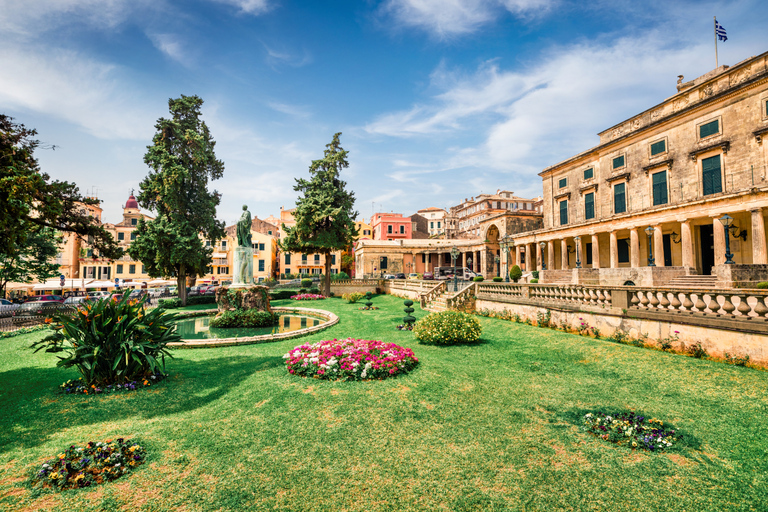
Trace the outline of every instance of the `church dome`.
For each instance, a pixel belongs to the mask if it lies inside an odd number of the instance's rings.
[[[131,194],[126,203],[124,209],[139,209],[139,206],[137,201],[134,195],[132,194]]]

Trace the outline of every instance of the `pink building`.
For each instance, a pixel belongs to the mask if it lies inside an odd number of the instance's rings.
[[[412,219],[409,217],[405,217],[401,214],[389,213],[376,213],[371,217],[372,239],[377,240],[387,240],[412,239]]]

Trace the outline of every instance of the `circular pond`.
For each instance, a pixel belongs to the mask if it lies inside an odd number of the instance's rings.
[[[324,320],[306,315],[292,314],[282,314],[279,319],[278,325],[258,328],[220,328],[210,327],[211,316],[196,317],[178,320],[176,323],[178,332],[183,340],[225,339],[230,338],[238,338],[269,335],[292,332],[317,326],[321,324]]]

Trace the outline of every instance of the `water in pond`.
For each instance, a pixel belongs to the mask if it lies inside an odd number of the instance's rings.
[[[319,325],[323,320],[317,318],[301,315],[288,315],[280,315],[278,325],[269,327],[253,328],[213,328],[209,326],[211,317],[206,316],[180,320],[176,322],[178,332],[182,339],[194,339],[229,338],[264,335],[295,331]]]

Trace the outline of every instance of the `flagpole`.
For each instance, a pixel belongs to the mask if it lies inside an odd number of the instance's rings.
[[[716,15],[714,18],[714,39],[715,43],[716,59],[716,70],[719,66],[718,58],[717,41],[717,26]]]

